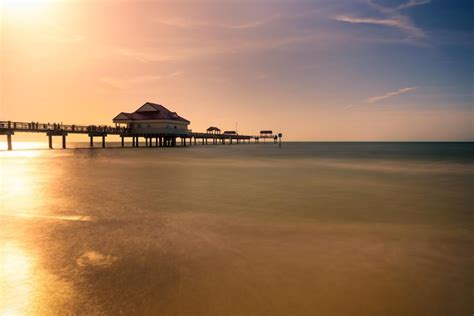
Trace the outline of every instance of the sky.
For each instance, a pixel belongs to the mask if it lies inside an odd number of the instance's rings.
[[[474,77],[473,46],[473,0],[349,0],[279,1],[259,0],[157,1],[85,0],[0,0],[1,53],[0,70],[0,120],[59,122],[74,124],[112,124],[112,119],[120,112],[132,112],[146,102],[160,103],[191,121],[190,129],[201,132],[210,126],[218,126],[224,130],[235,129],[244,134],[254,134],[264,128],[284,133],[285,140],[351,141],[436,140],[473,140],[473,87]]]

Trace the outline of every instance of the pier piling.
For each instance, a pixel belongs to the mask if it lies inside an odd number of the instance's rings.
[[[12,148],[12,136],[9,132],[9,134],[7,134],[7,136],[8,150],[10,150],[11,152]]]

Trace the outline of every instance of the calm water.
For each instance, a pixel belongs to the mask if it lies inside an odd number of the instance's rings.
[[[474,145],[467,143],[286,143],[280,151],[275,145],[196,146],[184,148],[29,150],[0,153],[0,315],[366,315],[471,315],[474,311],[474,194]]]

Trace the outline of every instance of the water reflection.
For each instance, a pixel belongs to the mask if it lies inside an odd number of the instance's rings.
[[[435,162],[428,167],[444,172],[428,172],[401,160],[388,172],[385,163],[375,166],[372,160],[336,160],[315,158],[311,152],[301,157],[279,157],[270,146],[249,147],[227,147],[172,149],[22,151],[0,154],[0,315],[99,315],[256,315],[381,315],[389,313],[400,315],[466,314],[471,306],[473,258],[464,254],[473,252],[472,218],[469,206],[473,204],[469,189],[472,185],[472,165],[460,166],[449,161],[441,165]],[[462,167],[466,172],[455,171]]]
[[[34,270],[35,263],[32,257],[22,248],[11,242],[3,242],[0,246],[0,297],[0,315],[25,315],[31,305],[32,283],[32,273]]]

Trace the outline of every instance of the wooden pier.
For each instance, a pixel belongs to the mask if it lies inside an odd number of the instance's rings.
[[[131,141],[131,147],[140,147],[140,139],[145,140],[145,147],[176,147],[179,139],[179,145],[183,147],[195,145],[242,144],[250,144],[252,141],[257,144],[262,137],[264,139],[269,138],[274,139],[274,144],[278,138],[281,144],[281,134],[240,135],[235,132],[231,133],[222,133],[206,132],[202,133],[189,131],[185,132],[175,132],[171,129],[164,129],[160,130],[154,129],[152,133],[136,133],[131,129],[124,127],[101,126],[91,125],[86,126],[82,125],[71,125],[29,122],[0,121],[0,135],[6,135],[7,139],[8,150],[13,150],[12,138],[15,133],[44,133],[48,138],[49,149],[53,149],[53,137],[62,137],[62,149],[67,149],[67,136],[70,134],[83,134],[88,136],[90,147],[94,147],[94,138],[99,138],[101,147],[106,148],[106,137],[109,135],[116,135],[121,137],[121,147],[125,147],[125,141],[128,137]]]

